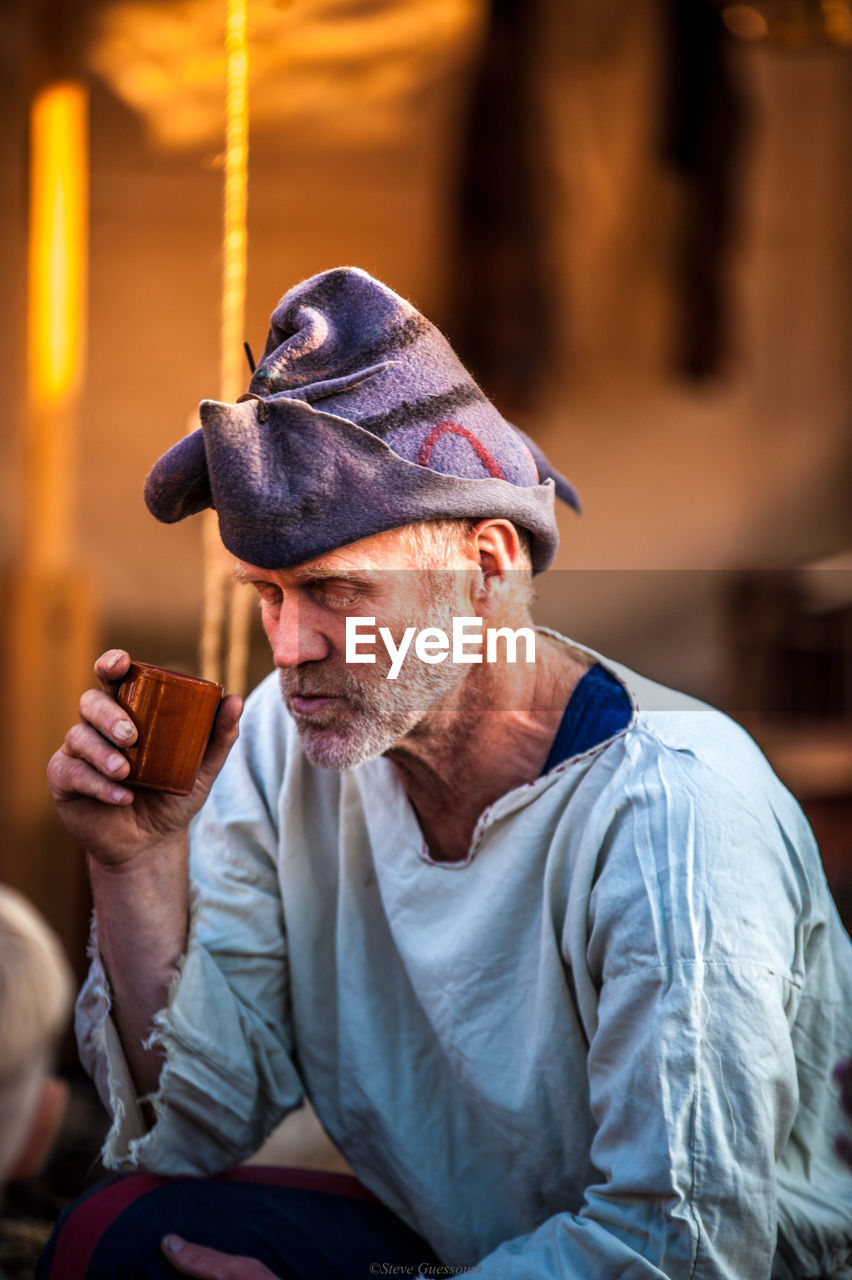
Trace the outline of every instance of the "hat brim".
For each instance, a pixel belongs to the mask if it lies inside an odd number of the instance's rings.
[[[154,517],[169,524],[211,506],[216,508],[223,545],[242,561],[264,568],[287,568],[367,537],[422,520],[504,517],[529,532],[533,572],[540,573],[552,564],[558,544],[552,477],[535,486],[521,486],[493,477],[478,479],[448,475],[399,457],[383,440],[349,420],[314,409],[305,402],[283,397],[264,401],[263,430],[258,430],[257,401],[228,404],[207,400],[201,404],[202,428],[180,441],[157,462],[146,480],[145,500]],[[263,480],[273,472],[279,480],[272,494]]]

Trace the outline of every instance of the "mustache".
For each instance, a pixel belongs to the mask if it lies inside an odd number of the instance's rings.
[[[360,687],[354,675],[345,668],[328,669],[323,662],[323,671],[311,669],[314,664],[306,664],[305,670],[301,667],[279,671],[279,680],[281,691],[283,696],[328,697],[345,697],[356,701]]]

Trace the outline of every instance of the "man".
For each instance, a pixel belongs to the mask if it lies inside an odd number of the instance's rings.
[[[170,1175],[212,1175],[246,1158],[304,1094],[387,1219],[342,1217],[339,1203],[255,1205],[238,1225],[217,1182],[212,1212],[227,1231],[200,1244],[261,1259],[277,1275],[332,1276],[473,1270],[486,1277],[852,1277],[852,1183],[834,1153],[833,1065],[852,1047],[852,951],[830,899],[804,817],[744,732],[716,712],[658,687],[551,633],[536,632],[534,661],[520,661],[529,615],[529,574],[546,570],[556,550],[553,483],[576,505],[576,496],[495,412],[434,328],[398,296],[358,270],[340,269],[304,282],[281,300],[249,391],[236,406],[202,403],[202,428],[159,460],[145,490],[153,514],[171,521],[213,504],[239,576],[257,592],[277,671],[248,701],[237,739],[238,700],[226,699],[194,793],[186,799],[129,790],[121,749],[136,733],[112,697],[129,657],[114,650],[96,664],[99,681],[50,766],[51,791],[67,825],[89,850],[99,949],[80,1007],[81,1049],[115,1115],[105,1154],[112,1166]],[[450,656],[440,640],[459,620],[484,642]],[[323,1251],[335,1231],[348,1233],[343,1261]],[[155,1261],[140,1260],[138,1275],[158,1275]],[[255,1224],[273,1217],[275,1243]]]

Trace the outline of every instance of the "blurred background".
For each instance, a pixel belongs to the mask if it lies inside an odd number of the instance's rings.
[[[261,352],[271,307],[292,283],[342,262],[371,270],[443,327],[502,410],[535,438],[582,491],[584,516],[561,511],[562,543],[556,570],[540,581],[539,620],[743,717],[808,808],[844,910],[852,824],[852,361],[852,4],[843,0],[358,0],[247,0],[248,156],[243,155],[246,286],[241,338]],[[205,576],[201,517],[167,529],[147,515],[140,493],[148,466],[194,423],[199,399],[222,395],[223,235],[226,99],[226,0],[6,0],[0,12],[0,276],[0,377],[5,403],[0,461],[2,878],[27,892],[59,930],[79,970],[83,962],[88,903],[80,852],[68,849],[46,803],[43,766],[71,720],[97,651],[118,644],[149,660],[196,670]],[[249,682],[268,669],[260,636],[251,633]],[[229,351],[239,362],[237,394],[249,378],[241,349]]]
[[[533,436],[583,494],[582,519],[563,508],[558,566],[539,582],[538,619],[660,680],[701,696],[742,718],[808,811],[846,925],[852,908],[852,0],[269,0],[5,0],[0,9],[0,384],[4,388],[0,488],[0,879],[24,891],[52,922],[82,975],[89,905],[83,860],[51,815],[44,766],[72,720],[98,651],[120,645],[146,660],[253,684],[270,666],[258,628],[227,588],[203,517],[167,529],[149,517],[140,496],[147,468],[195,422],[201,397],[235,399],[248,381],[242,339],[260,354],[273,304],[297,280],[340,263],[363,266],[407,297],[444,329],[500,409]],[[81,1082],[50,1177],[9,1206],[17,1236],[0,1236],[0,1266],[24,1278],[58,1210],[91,1176],[105,1118]],[[312,1130],[289,1163],[334,1163]]]

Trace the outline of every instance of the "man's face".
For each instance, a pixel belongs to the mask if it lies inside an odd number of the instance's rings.
[[[374,631],[386,626],[398,644],[406,627],[436,626],[450,633],[454,616],[472,614],[469,590],[470,576],[459,568],[423,567],[402,531],[396,530],[366,539],[292,569],[268,571],[240,563],[236,577],[251,584],[260,595],[263,624],[279,671],[283,698],[296,723],[304,751],[313,764],[338,770],[352,767],[389,750],[406,735],[449,710],[469,667],[456,667],[449,661],[430,666],[410,654],[394,680],[386,679],[392,660],[381,641],[374,646],[375,664],[348,665],[345,660],[346,616],[375,617]]]

